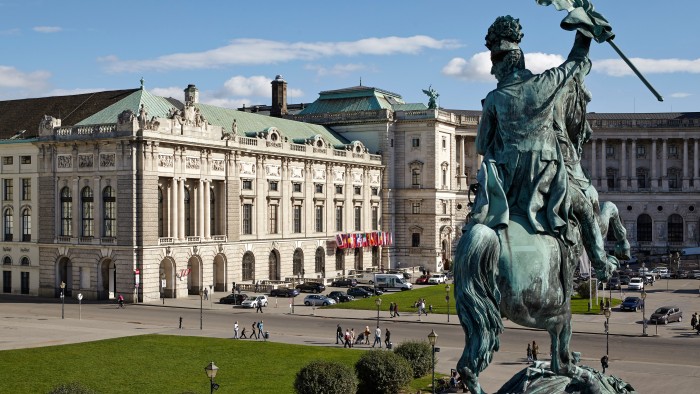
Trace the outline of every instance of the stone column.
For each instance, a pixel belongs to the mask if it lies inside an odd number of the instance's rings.
[[[682,181],[682,190],[685,191],[689,190],[689,180],[690,182],[689,174],[688,151],[688,139],[684,137],[683,142],[683,168],[682,172],[683,176]]]
[[[211,239],[211,180],[204,180],[203,184],[204,186],[204,213],[203,217],[204,225],[204,238],[208,240]]]
[[[601,178],[600,185],[602,191],[608,191],[607,174],[607,166],[606,161],[607,157],[606,144],[606,140],[602,138],[601,143]]]
[[[668,139],[664,138],[662,141],[662,167],[661,176],[662,184],[661,186],[663,191],[668,191],[668,169],[667,165],[668,161],[668,149],[667,145]]]
[[[598,182],[599,178],[597,171],[597,160],[596,156],[597,140],[592,138],[591,143],[591,167],[590,165],[591,171],[591,178],[594,188],[599,186]]]
[[[201,177],[198,181],[197,188],[196,220],[197,226],[197,235],[201,238],[199,239],[204,239],[204,183]]]
[[[185,227],[186,223],[185,222],[186,215],[185,214],[185,206],[184,202],[185,192],[185,186],[186,178],[180,178],[178,182],[178,209],[177,207],[178,215],[178,239],[183,240],[185,239],[185,233],[186,235]],[[193,196],[190,193],[190,203]]]
[[[694,156],[693,157],[693,172],[694,186],[695,190],[700,190],[700,177],[698,173],[699,169],[699,162],[700,164],[699,157],[700,153],[698,149],[699,147],[699,142],[698,138],[694,138],[693,152]]]
[[[627,147],[627,141],[625,137],[621,141],[621,160],[620,164],[621,168],[620,191],[628,191],[628,174]]]
[[[651,164],[651,186],[652,190],[658,190],[659,186],[659,181],[657,169],[657,139],[652,139],[652,145],[650,154],[652,159]]]
[[[168,218],[169,218],[170,230],[170,234],[169,234],[171,238],[178,238],[179,229],[178,222],[179,217],[178,210],[179,202],[178,195],[179,187],[177,178],[173,177],[171,182],[170,193],[171,200]]]
[[[631,189],[634,191],[638,191],[639,186],[638,184],[637,169],[636,160],[637,156],[636,139],[632,139],[631,152],[630,150],[631,162],[630,174],[631,182]]]

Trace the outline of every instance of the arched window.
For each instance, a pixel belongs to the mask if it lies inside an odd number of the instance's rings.
[[[94,236],[94,223],[93,208],[94,202],[93,193],[90,187],[83,187],[81,194],[81,203],[82,237],[90,237]]]
[[[22,224],[22,242],[30,242],[31,240],[32,231],[31,214],[31,210],[28,208],[24,208],[21,213],[22,219],[21,218]]]
[[[303,264],[304,266],[303,258],[304,260],[303,251],[299,248],[298,248],[294,251],[293,256],[293,275],[303,275]]]
[[[103,223],[104,227],[103,232],[104,237],[116,237],[116,199],[113,187],[108,186],[103,189]],[[159,217],[159,225],[162,225],[162,218]],[[161,200],[159,198],[159,204],[162,204]],[[162,199],[162,195],[158,197]]]
[[[248,251],[243,255],[242,264],[242,280],[248,281],[254,279],[255,260],[254,256],[252,252]]]
[[[11,208],[6,208],[3,212],[4,241],[13,241],[13,229],[14,223],[13,212]]]
[[[64,187],[61,191],[61,228],[60,235],[69,237],[72,236],[72,195],[70,187]]]
[[[270,252],[268,264],[269,266],[269,280],[280,280],[279,259],[278,253],[275,249]]]
[[[23,266],[28,266],[30,265],[30,261],[28,257],[27,258],[26,256],[21,258],[20,263]]]
[[[12,260],[10,256],[5,256],[3,260],[3,264],[6,265],[12,265]]]
[[[637,222],[637,242],[652,242],[652,221],[651,217],[647,214],[643,214],[638,217]]]
[[[158,190],[158,236],[160,237],[164,237],[164,218],[163,211],[164,207],[163,202],[163,192],[161,187],[159,187]]]
[[[343,249],[336,249],[335,258],[335,269],[339,271],[344,270],[345,268],[345,255]]]
[[[671,214],[668,219],[668,241],[671,243],[682,243],[684,231],[683,230],[683,219],[680,215],[676,214]]]
[[[316,249],[315,256],[315,271],[316,273],[320,273],[324,271],[325,269],[325,257],[324,248],[320,247]]]
[[[190,193],[189,188],[184,188],[184,204],[185,226],[185,236],[191,236],[191,227],[190,229],[191,221],[191,216]]]

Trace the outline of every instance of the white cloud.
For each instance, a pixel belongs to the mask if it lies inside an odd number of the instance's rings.
[[[315,71],[319,77],[334,76],[346,76],[360,72],[368,70],[368,67],[363,64],[351,64],[336,64],[331,67],[326,67],[319,65],[310,64],[305,66],[305,69]]]
[[[271,83],[272,79],[264,76],[254,76],[248,77],[240,76],[236,76],[231,78],[224,83],[224,89],[228,94],[236,96],[254,96],[261,97],[270,96],[271,92]]]
[[[348,42],[299,42],[291,43],[259,39],[235,39],[229,45],[201,52],[169,54],[152,59],[138,60],[120,60],[114,55],[97,59],[108,63],[107,70],[114,72],[133,72],[149,70],[191,69],[212,68],[243,64],[250,65],[269,64],[299,60],[311,60],[323,57],[339,56],[416,54],[426,49],[442,49],[458,47],[457,41],[451,40],[438,40],[428,36],[419,35],[410,37],[392,37],[370,38]]]
[[[98,88],[77,88],[73,89],[54,89],[49,91],[46,95],[49,96],[58,96],[77,95],[81,94],[97,92],[101,92],[106,90],[110,90],[112,89]]]
[[[54,33],[59,32],[63,30],[61,27],[53,26],[37,26],[32,29],[36,32],[43,33]]]
[[[490,51],[484,51],[474,55],[468,60],[461,58],[454,58],[443,67],[442,72],[445,75],[469,81],[482,82],[491,82],[496,80],[490,73],[491,68]],[[526,67],[535,73],[540,73],[550,68],[560,65],[565,60],[562,56],[554,54],[534,53],[525,53],[525,59]]]
[[[700,73],[700,59],[691,60],[679,59],[654,59],[632,58],[631,62],[644,74],[690,73],[695,74]],[[614,77],[633,75],[633,72],[625,62],[620,59],[607,59],[603,60],[598,60],[593,62],[593,71],[599,72]]]
[[[34,90],[40,90],[45,88],[48,84],[48,80],[51,76],[51,72],[45,71],[23,72],[13,67],[0,65],[0,88],[14,88]]]
[[[233,109],[237,109],[246,106],[250,107],[252,105],[250,100],[246,99],[238,99],[222,98],[208,97],[204,97],[200,100],[204,103],[214,106]]]
[[[694,95],[692,93],[678,92],[668,95],[670,96],[668,97],[675,98],[687,98]]]
[[[184,101],[184,87],[166,87],[162,88],[156,87],[152,89],[148,89],[149,92],[155,95],[168,98],[168,97],[173,98],[182,102]]]

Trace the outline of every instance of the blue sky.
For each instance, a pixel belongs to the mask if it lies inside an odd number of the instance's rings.
[[[428,102],[422,91],[430,86],[440,93],[439,105],[450,109],[480,109],[480,101],[495,86],[484,45],[485,32],[497,16],[509,14],[520,19],[525,36],[521,45],[526,54],[527,67],[537,72],[560,63],[569,51],[575,33],[562,30],[558,24],[565,14],[536,4],[535,0],[477,1],[473,0],[417,1],[353,0],[250,1],[60,0],[0,0],[0,100],[136,88],[142,76],[147,89],[157,94],[182,99],[186,84],[197,84],[202,102],[228,107],[270,103],[270,81],[280,73],[288,83],[290,103],[313,102],[319,92],[359,85],[373,86],[401,94],[407,102]],[[700,111],[700,34],[693,19],[700,15],[699,0],[676,0],[672,2],[617,0],[594,0],[595,8],[609,19],[617,36],[615,40],[665,99],[661,104],[630,71],[608,44],[594,44],[591,53],[593,69],[586,82],[593,95],[589,112],[677,112]]]

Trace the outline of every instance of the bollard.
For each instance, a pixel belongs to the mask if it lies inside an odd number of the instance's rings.
[[[183,319],[180,315],[179,320],[179,329],[182,329],[182,325]]]

